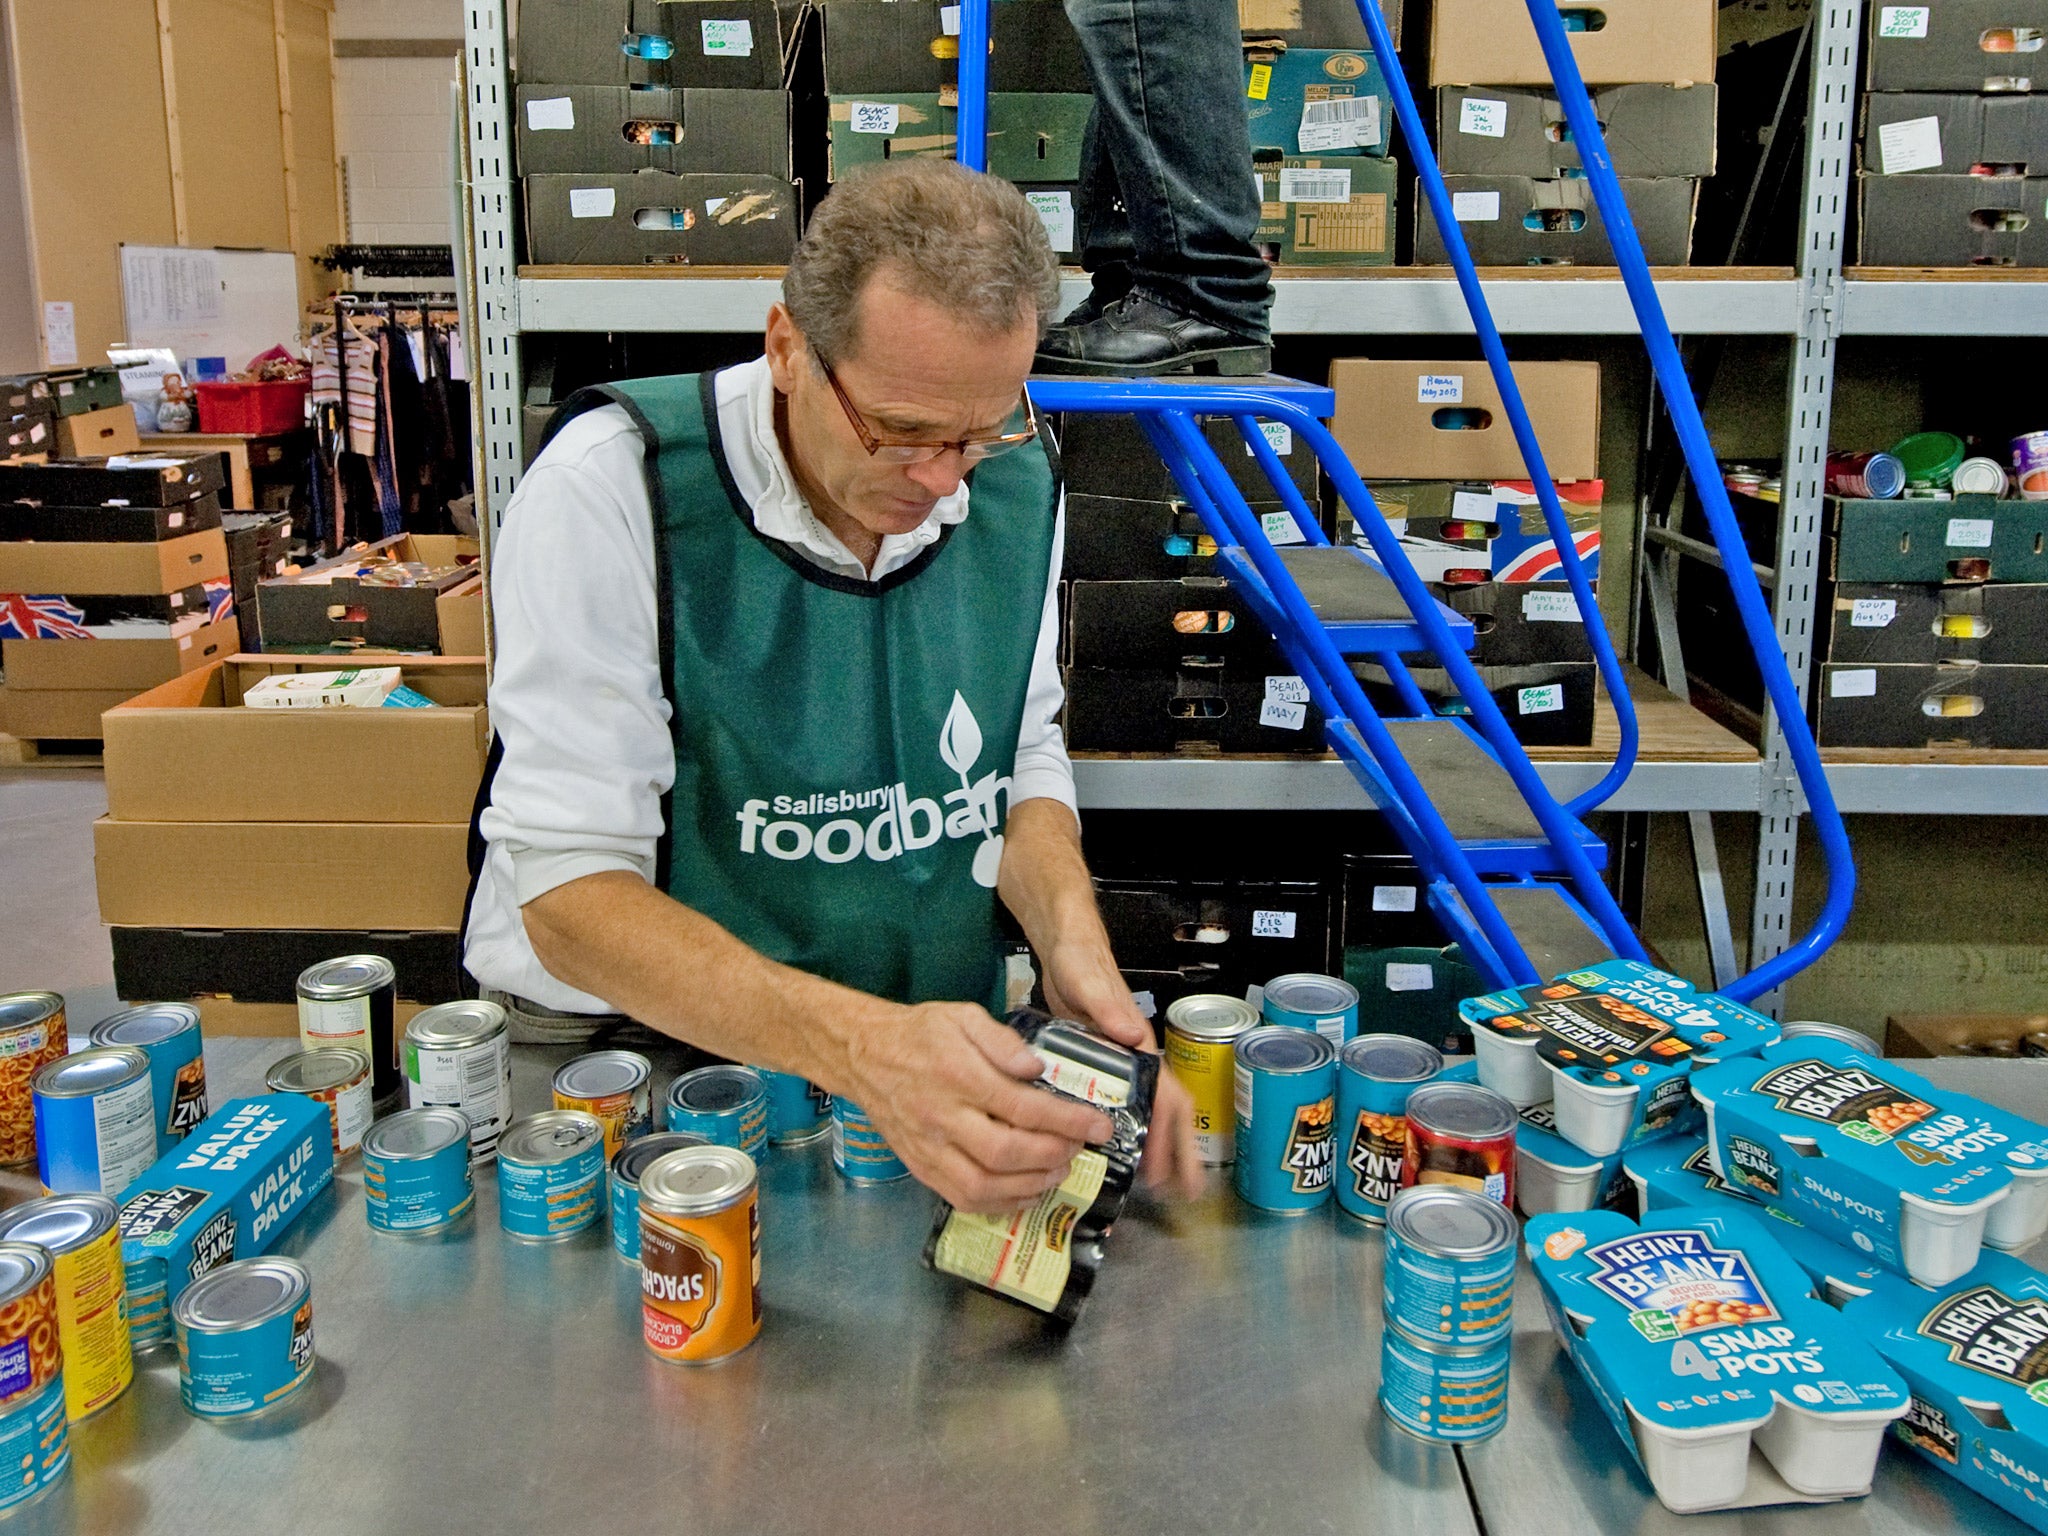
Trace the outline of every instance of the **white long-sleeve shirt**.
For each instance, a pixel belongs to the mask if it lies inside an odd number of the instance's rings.
[[[464,940],[466,966],[481,984],[563,1012],[616,1012],[608,1002],[560,982],[544,971],[528,940],[519,908],[550,890],[597,871],[627,870],[652,883],[662,825],[660,802],[675,780],[675,750],[661,673],[653,524],[642,438],[624,409],[606,406],[567,422],[525,474],[493,543],[490,580],[498,647],[488,702],[504,755],[479,826],[489,845]],[[910,561],[970,511],[964,484],[911,533],[885,536],[871,573],[814,515],[797,489],[775,434],[775,391],[765,359],[721,371],[714,384],[718,423],[732,480],[759,530],[837,575],[876,581]],[[1056,662],[1057,586],[1063,546],[1062,500],[1008,799],[1050,798],[1075,807],[1072,769],[1057,720],[1064,697]],[[675,598],[689,602],[689,572],[677,571]]]

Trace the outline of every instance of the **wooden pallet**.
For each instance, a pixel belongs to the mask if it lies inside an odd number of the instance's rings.
[[[0,733],[0,768],[99,768],[103,766],[103,743],[96,738],[74,739],[20,738]]]

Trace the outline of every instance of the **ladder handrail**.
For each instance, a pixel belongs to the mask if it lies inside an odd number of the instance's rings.
[[[990,38],[990,0],[960,0],[959,54],[957,75],[956,156],[959,163],[971,170],[987,172],[988,61]]]

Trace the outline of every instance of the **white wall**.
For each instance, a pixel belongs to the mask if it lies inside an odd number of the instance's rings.
[[[440,57],[338,57],[335,62],[338,148],[347,175],[349,240],[356,243],[450,243],[449,84],[456,78],[458,59],[452,52]],[[338,53],[345,53],[349,42],[454,39],[462,37],[461,0],[337,0],[333,20]]]

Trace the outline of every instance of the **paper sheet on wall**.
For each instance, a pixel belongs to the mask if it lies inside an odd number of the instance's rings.
[[[214,253],[207,250],[173,250],[156,253],[151,258],[124,263],[124,293],[129,331],[133,333],[148,330],[185,328],[195,322],[220,318],[220,278]]]

